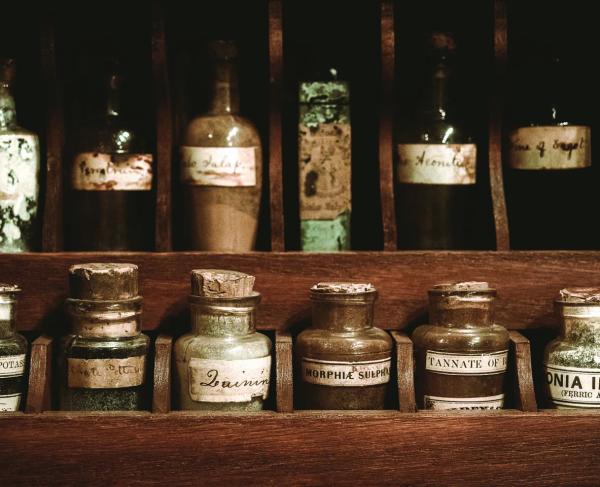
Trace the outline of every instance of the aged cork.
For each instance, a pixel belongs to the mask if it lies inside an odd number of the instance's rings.
[[[122,300],[136,298],[138,294],[138,268],[135,264],[119,263],[89,263],[73,265],[69,270],[70,297],[75,299],[94,300]]]
[[[255,277],[251,275],[240,272],[228,270],[208,269],[200,269],[191,271],[191,280],[192,294],[199,296],[228,297],[246,297],[252,294]]]

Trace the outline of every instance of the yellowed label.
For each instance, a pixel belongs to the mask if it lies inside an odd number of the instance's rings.
[[[4,356],[0,357],[0,378],[4,378],[17,377],[24,375],[26,358],[26,354],[19,354],[17,355]]]
[[[73,162],[71,176],[72,188],[78,190],[96,190],[150,191],[152,187],[152,155],[148,154],[126,155],[114,155],[102,153],[85,152],[76,155]]]
[[[400,183],[454,185],[468,185],[476,183],[476,164],[477,152],[475,144],[399,144],[397,148],[398,153],[397,178]]]
[[[558,409],[583,408],[589,408],[600,409],[600,367],[596,368],[584,368],[550,364],[546,363],[545,366],[546,380],[552,401]]]
[[[90,359],[68,358],[68,386],[72,388],[121,388],[137,386],[143,384],[145,375],[145,356],[137,356],[121,359]]]
[[[182,183],[192,185],[234,187],[256,186],[256,147],[203,147],[181,146],[181,160],[180,175]]]
[[[591,131],[589,127],[583,126],[541,126],[537,127],[522,127],[512,132],[510,136],[509,151],[509,162],[511,167],[518,169],[532,170],[557,169],[570,169],[583,168],[591,166]]]
[[[493,353],[465,354],[444,352],[440,352],[428,350],[426,353],[426,370],[443,374],[452,375],[491,375],[505,372],[507,367],[508,351],[506,350]]]
[[[0,395],[0,412],[11,412],[18,411],[19,409],[21,398],[21,393],[15,393],[17,394]]]
[[[460,398],[452,397],[444,397],[425,395],[424,398],[424,408],[432,410],[493,410],[502,409],[504,405],[504,394],[501,394],[493,396]]]
[[[299,128],[299,171],[300,193],[300,220],[333,220],[341,214],[351,210],[351,128],[349,123],[321,123],[316,129],[312,130],[301,124]]]
[[[347,387],[354,387],[378,385],[388,383],[390,379],[391,362],[390,358],[380,360],[356,362],[334,361],[328,361],[305,358],[302,358],[302,378],[307,383],[330,386]]]

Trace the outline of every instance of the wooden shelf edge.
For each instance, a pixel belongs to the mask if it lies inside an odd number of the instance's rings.
[[[51,409],[52,379],[52,358],[53,338],[46,335],[42,335],[32,342],[31,347],[27,398],[25,412],[30,413],[40,413]]]
[[[509,333],[514,360],[514,382],[516,387],[515,396],[517,403],[522,411],[533,412],[538,411],[533,378],[531,358],[530,341],[519,332],[512,330]]]
[[[399,408],[400,412],[410,413],[416,411],[414,372],[413,343],[411,339],[404,333],[392,330],[391,334],[394,340],[396,353],[397,379],[397,385]]]
[[[152,413],[167,413],[171,411],[172,385],[173,376],[172,375],[172,356],[173,338],[167,335],[161,334],[156,339],[154,347],[154,363],[152,392]]]
[[[275,336],[275,353],[276,375],[276,411],[282,413],[288,413],[294,411],[293,396],[293,362],[292,337],[290,332],[282,331],[276,331]]]

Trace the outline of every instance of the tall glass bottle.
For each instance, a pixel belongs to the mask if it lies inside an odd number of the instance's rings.
[[[70,172],[70,199],[67,231],[69,248],[75,250],[150,250],[153,245],[153,225],[154,207],[152,195],[153,171],[153,155],[147,152],[143,140],[124,114],[123,77],[119,69],[115,68],[109,73],[106,84],[106,103],[103,115],[82,130],[75,143],[75,149]]]
[[[511,243],[514,248],[527,249],[559,249],[598,248],[598,240],[594,226],[588,225],[591,213],[585,210],[594,208],[593,196],[595,191],[591,163],[591,128],[582,117],[577,105],[577,94],[569,88],[573,74],[573,67],[569,65],[569,60],[551,52],[535,51],[528,59],[528,68],[519,74],[517,81],[517,92],[513,93],[512,130],[509,135],[507,155],[506,190],[511,232]]]
[[[450,65],[454,50],[454,39],[448,34],[436,33],[432,35],[430,91],[416,125],[407,130],[400,129],[397,136],[395,179],[399,247],[407,249],[457,249],[469,247],[467,234],[468,216],[473,211],[469,206],[474,194],[476,179],[477,148],[458,126],[450,102]]]
[[[181,152],[180,178],[182,186],[186,247],[197,250],[242,252],[254,249],[257,232],[262,182],[262,151],[259,133],[252,123],[239,115],[238,77],[235,62],[238,54],[235,44],[230,41],[215,41],[209,45],[214,64],[212,100],[208,112],[190,121],[187,127]]]
[[[15,75],[15,65],[12,59],[0,60],[0,248],[0,252],[22,252],[34,250],[37,233],[37,224],[40,160],[38,136],[34,133],[21,128],[17,124],[15,103],[11,93],[11,88]]]

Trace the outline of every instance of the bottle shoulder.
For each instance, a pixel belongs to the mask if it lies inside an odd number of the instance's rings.
[[[600,369],[600,343],[579,342],[568,340],[563,337],[557,337],[546,345],[544,356],[544,362],[551,365],[560,366],[591,368],[596,368]]]
[[[248,147],[255,146],[261,148],[260,136],[254,124],[249,120],[238,115],[221,115],[205,114],[192,119],[187,126],[185,137],[185,144],[188,145],[206,147]]]
[[[21,127],[17,125],[10,128],[0,128],[0,136],[15,136],[28,137],[33,139],[38,143],[39,138],[37,133],[34,132]]]
[[[143,348],[147,349],[151,341],[147,335],[141,333],[132,337],[106,338],[90,338],[72,334],[63,337],[62,342],[63,347],[68,350],[76,348],[102,350],[122,350]]]
[[[509,335],[507,330],[502,326],[497,324],[487,327],[447,327],[427,324],[417,327],[413,333],[412,340],[416,347],[423,349],[430,349],[450,351],[475,351],[504,350],[508,348],[509,340]]]
[[[236,360],[254,358],[258,358],[270,355],[272,348],[272,343],[269,337],[259,332],[255,332],[247,335],[222,337],[187,333],[179,337],[175,342],[174,348],[177,361],[186,361],[192,358],[221,359],[224,360]]]
[[[27,339],[22,335],[18,333],[12,334],[12,336],[0,339],[0,356],[13,355],[22,354],[27,353],[29,347]]]
[[[335,332],[327,330],[310,328],[305,330],[298,335],[296,342],[298,348],[306,353],[325,354],[329,353],[336,354],[352,354],[373,353],[390,352],[393,344],[391,336],[386,332],[378,328],[373,327],[368,329],[354,332]]]

